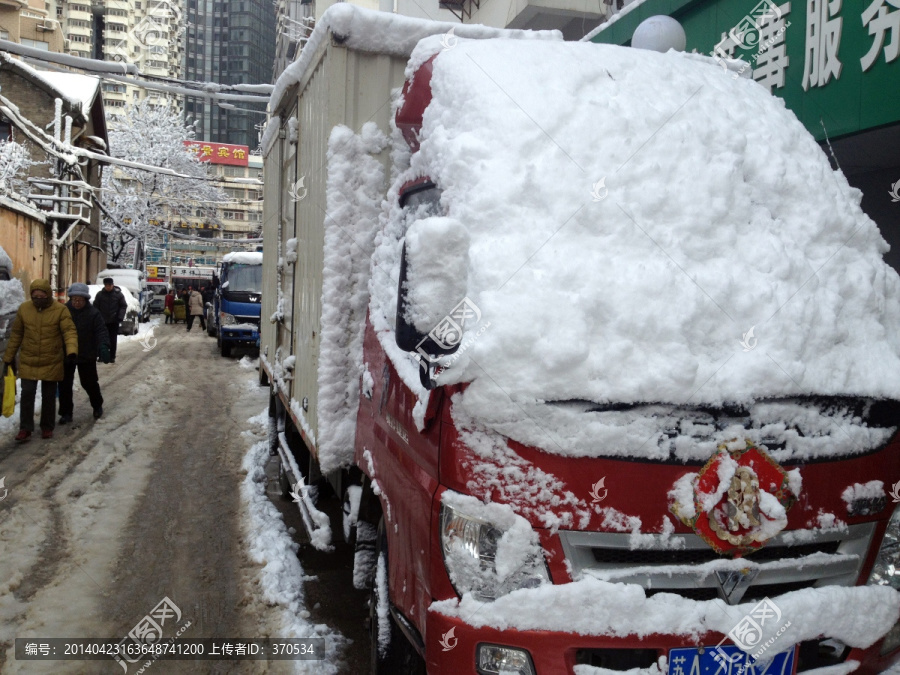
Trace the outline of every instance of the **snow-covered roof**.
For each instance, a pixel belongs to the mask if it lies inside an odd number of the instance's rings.
[[[300,80],[322,41],[330,32],[339,37],[342,44],[353,49],[397,56],[409,56],[421,38],[441,34],[448,34],[448,44],[453,44],[457,38],[488,38],[495,37],[563,40],[560,31],[535,31],[496,29],[476,24],[472,25],[426,20],[362,8],[349,3],[338,3],[330,6],[323,14],[295,62],[289,65],[277,79],[268,106],[270,112],[277,112],[282,104],[282,99],[288,89]]]
[[[250,265],[262,265],[263,261],[263,252],[231,252],[224,255],[222,261],[226,263],[230,263]]]
[[[90,115],[90,109],[99,91],[100,79],[96,77],[73,73],[50,72],[40,71],[39,76],[44,80],[48,82],[67,99],[80,105],[83,114],[87,119]]]
[[[89,118],[90,108],[99,89],[100,80],[95,77],[71,73],[59,73],[38,70],[19,60],[0,52],[0,67],[16,70],[21,74],[43,86],[65,102],[69,108],[81,111],[85,118]]]
[[[717,404],[810,394],[900,398],[900,278],[882,259],[888,245],[860,207],[861,195],[837,172],[794,114],[756,83],[698,59],[607,45],[507,40],[460,40],[454,49],[444,49],[437,38],[420,42],[414,61],[437,53],[418,151],[391,190],[418,176],[430,176],[441,190],[444,214],[464,225],[469,237],[467,296],[479,309],[481,321],[468,324],[462,352],[438,383],[471,382],[463,397],[479,402],[469,409],[515,425],[526,402],[583,400],[598,403],[664,402],[685,405]],[[398,272],[400,239],[409,223],[394,210],[375,254],[375,265]],[[382,327],[392,325],[397,289],[388,274],[372,273],[373,313]],[[406,381],[417,379],[414,364],[400,363]]]

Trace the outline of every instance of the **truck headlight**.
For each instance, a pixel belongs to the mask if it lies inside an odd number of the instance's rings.
[[[887,526],[883,540],[867,583],[873,585],[886,585],[896,589],[900,589],[900,506],[894,512]]]
[[[220,325],[235,325],[237,322],[234,316],[228,313],[220,312]]]
[[[452,493],[453,506],[443,502],[441,514],[441,538],[444,561],[450,579],[458,595],[470,593],[480,600],[489,601],[520,588],[532,588],[550,581],[536,534],[524,518],[515,515],[510,507],[496,504],[484,505],[476,499]],[[491,506],[495,515],[501,515],[501,523],[491,518]]]

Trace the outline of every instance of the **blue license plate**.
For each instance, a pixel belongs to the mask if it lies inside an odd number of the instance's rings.
[[[734,645],[722,645],[717,647],[681,648],[669,650],[668,675],[793,675],[796,648],[776,655],[770,661],[763,658],[757,661]]]

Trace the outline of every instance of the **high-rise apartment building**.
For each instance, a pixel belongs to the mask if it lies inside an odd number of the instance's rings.
[[[16,42],[27,46],[49,51],[62,52],[64,45],[61,28],[55,18],[47,9],[44,0],[34,0],[8,1],[0,2],[0,39]]]
[[[271,83],[275,49],[275,8],[271,0],[186,0],[187,20],[184,73],[186,79],[213,82],[226,85]],[[245,145],[254,148],[258,145],[257,125],[265,121],[265,105],[216,103],[200,98],[187,97],[185,103],[185,121],[197,121],[196,136],[213,142]]]
[[[51,0],[45,4],[62,28],[65,52],[75,56],[134,64],[146,75],[168,78],[182,78],[184,42],[184,14],[182,0]],[[180,97],[169,93],[154,91],[124,83],[106,81],[103,85],[104,102],[108,113],[114,114],[120,109],[146,97],[161,104],[168,103],[180,107]]]

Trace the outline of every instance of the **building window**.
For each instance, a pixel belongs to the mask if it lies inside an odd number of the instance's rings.
[[[8,31],[4,30],[0,30],[0,39],[7,40],[9,40],[9,35]]]
[[[49,51],[50,46],[49,42],[37,40],[33,40],[25,38],[21,38],[21,43],[22,45],[42,50]]]

